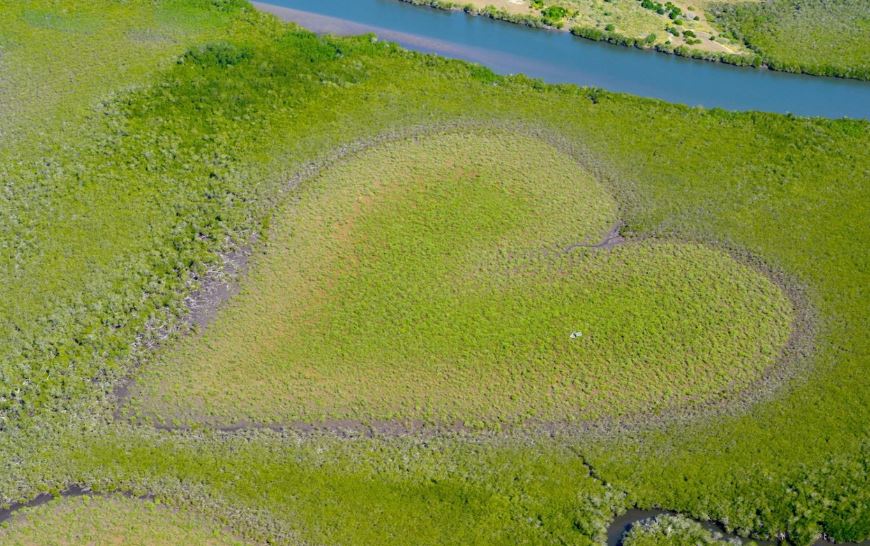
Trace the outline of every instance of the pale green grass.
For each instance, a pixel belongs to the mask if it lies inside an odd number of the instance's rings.
[[[203,545],[216,546],[245,544],[219,526],[194,515],[163,506],[152,501],[117,497],[77,497],[57,500],[36,508],[26,509],[0,527],[0,543],[9,546],[77,546],[83,545],[170,546]]]
[[[768,278],[721,251],[700,245],[668,242],[627,244],[612,249],[570,248],[574,243],[596,243],[616,220],[616,201],[578,163],[546,143],[516,134],[459,134],[389,144],[332,167],[304,188],[276,223],[266,254],[244,286],[244,292],[203,335],[190,338],[141,378],[145,409],[164,417],[223,422],[347,419],[419,419],[427,422],[512,423],[535,419],[571,421],[668,410],[727,397],[748,384],[775,361],[788,335],[791,311],[788,299]]]

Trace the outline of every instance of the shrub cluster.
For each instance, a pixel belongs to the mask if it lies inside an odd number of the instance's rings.
[[[723,538],[721,534],[706,529],[699,523],[678,515],[663,515],[632,526],[621,542],[622,546],[739,546],[742,542],[737,539],[730,540]]]
[[[683,13],[681,8],[668,0],[664,5],[654,0],[641,0],[641,6],[646,9],[653,11],[661,15],[666,15],[672,20],[677,20]]]

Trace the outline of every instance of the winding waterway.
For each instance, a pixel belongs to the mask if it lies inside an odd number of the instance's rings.
[[[564,32],[542,30],[466,14],[413,6],[394,0],[272,0],[267,4],[254,2],[256,6],[317,32],[344,35],[373,32],[383,39],[396,42],[409,49],[477,62],[501,74],[522,73],[554,83],[574,83],[696,106],[715,107],[731,110],[754,110],[834,118],[845,117],[870,119],[870,82],[791,74],[697,60],[581,39]]]
[[[641,523],[646,520],[665,514],[675,514],[675,512],[662,510],[645,510],[631,509],[614,520],[608,527],[606,541],[606,546],[621,546],[625,536],[632,527]],[[77,485],[73,485],[62,491],[57,495],[46,493],[38,495],[29,501],[14,503],[9,507],[0,509],[0,524],[11,520],[20,510],[39,507],[59,498],[75,498],[87,495],[94,496],[107,496],[113,493],[96,493],[89,489]],[[746,540],[729,534],[718,524],[711,522],[700,522],[704,528],[717,533],[726,539]],[[824,540],[819,540],[812,546],[870,546],[870,541],[859,543],[834,543]],[[154,500],[154,496],[149,494],[143,495],[136,495],[128,491],[120,491],[113,494],[141,500]],[[753,541],[758,546],[776,546],[773,542]]]

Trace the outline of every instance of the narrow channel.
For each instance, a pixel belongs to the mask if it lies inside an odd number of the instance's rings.
[[[630,509],[612,521],[608,527],[606,542],[606,546],[621,546],[625,536],[633,526],[638,525],[645,521],[663,515],[677,515],[677,512],[665,510],[650,510]],[[735,539],[745,543],[755,544],[757,546],[779,546],[778,542],[747,539],[729,533],[720,525],[714,522],[700,521],[701,526],[714,533],[718,533],[724,540]],[[849,542],[836,543],[824,539],[820,539],[813,543],[813,546],[870,546],[870,541],[864,541],[859,543]]]
[[[572,83],[696,106],[734,110],[752,110],[834,118],[844,117],[870,119],[870,82],[784,73],[768,70],[735,66],[580,39],[567,32],[535,29],[483,17],[410,5],[396,0],[270,0],[269,4],[254,2],[256,6],[316,32],[343,35],[374,33],[383,39],[396,42],[409,49],[480,63],[501,74],[521,73],[552,83]]]

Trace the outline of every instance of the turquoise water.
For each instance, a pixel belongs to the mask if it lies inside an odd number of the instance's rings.
[[[414,6],[394,0],[271,0],[269,4],[290,9],[271,8],[284,18],[295,21],[314,31],[341,34],[373,32],[383,39],[397,42],[407,48],[480,63],[501,74],[521,73],[555,83],[574,83],[696,106],[715,107],[731,110],[755,110],[834,118],[845,117],[870,119],[870,82],[799,75],[715,63],[585,40],[563,32],[534,29],[481,17]]]

